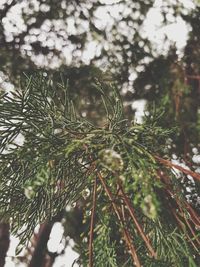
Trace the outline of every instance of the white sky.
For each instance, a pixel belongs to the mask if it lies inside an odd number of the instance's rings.
[[[144,27],[145,35],[154,43],[157,48],[161,53],[165,52],[168,48],[168,44],[167,43],[167,48],[164,39],[165,35],[167,36],[169,40],[174,42],[179,50],[183,49],[186,43],[188,36],[188,26],[180,16],[175,20],[173,15],[169,12],[167,15],[167,19],[172,22],[169,25],[161,27],[163,18],[161,12],[162,3],[166,1],[160,0],[156,0],[153,8],[150,9],[146,17],[146,19],[144,23]],[[186,8],[191,9],[195,8],[193,1],[189,0],[182,0],[181,2]]]

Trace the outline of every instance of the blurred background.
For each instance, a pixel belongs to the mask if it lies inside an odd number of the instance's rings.
[[[5,91],[14,90],[19,87],[23,73],[30,75],[39,71],[46,75],[50,75],[58,80],[61,71],[65,79],[69,79],[68,84],[74,97],[81,109],[82,116],[87,116],[95,121],[100,115],[97,110],[98,102],[94,101],[95,91],[93,85],[96,79],[102,81],[106,84],[113,83],[118,87],[122,96],[126,117],[131,121],[141,124],[144,114],[150,113],[155,108],[165,112],[164,118],[160,122],[161,127],[169,127],[179,124],[178,136],[169,141],[168,149],[172,155],[172,159],[183,164],[191,164],[196,171],[200,172],[199,138],[200,114],[200,2],[188,0],[140,0],[136,1],[128,0],[12,0],[0,0],[0,90]],[[28,248],[24,249],[20,255],[15,258],[15,249],[19,239],[9,235],[9,225],[2,223],[0,227],[0,266],[10,267],[15,266],[60,267],[79,266],[76,260],[81,252],[81,244],[82,240],[80,233],[84,231],[83,217],[84,197],[75,207],[67,206],[65,211],[51,222],[38,226]],[[200,197],[194,192],[187,197],[192,199],[196,208],[200,206]]]

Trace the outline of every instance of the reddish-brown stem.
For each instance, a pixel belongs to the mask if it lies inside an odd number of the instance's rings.
[[[186,226],[188,227],[190,231],[193,236],[194,240],[198,243],[199,243],[199,241],[196,235],[189,222],[185,216],[180,204],[178,200],[174,195],[169,189],[166,189],[167,194],[171,196],[176,202],[177,207],[179,212],[179,216],[178,215],[172,206],[170,205],[171,206],[170,209],[172,212],[178,224],[184,232],[186,235],[188,239],[195,249],[198,251],[198,250],[195,244],[191,238],[190,237],[188,233],[185,233],[184,226],[188,225]],[[179,217],[180,216],[184,219],[184,223]],[[192,217],[191,220],[193,223]]]
[[[137,258],[137,254],[134,246],[133,245],[131,240],[132,240],[131,236],[127,229],[125,227],[123,230],[124,239],[125,238],[128,245],[129,243],[129,248],[131,248],[131,250],[130,250],[132,254],[132,256],[133,254],[135,258]],[[126,220],[125,208],[123,204],[123,202],[120,207],[121,208],[121,212],[124,223]],[[121,192],[120,187],[118,191],[119,193]],[[136,263],[139,264],[139,262]]]
[[[179,209],[179,213],[181,217],[182,217],[189,229],[194,239],[198,244],[199,246],[200,244],[200,242],[197,235],[196,234],[191,225],[191,222],[187,219],[183,210],[181,206],[179,201],[175,198],[176,202],[177,205]],[[193,222],[192,218],[191,221]]]
[[[189,221],[185,216],[183,213],[183,215],[184,219],[188,227],[189,228],[192,235],[194,239],[194,241],[196,241],[200,247],[200,242],[196,234],[191,225]]]
[[[198,249],[190,237],[188,233],[185,233],[184,226],[185,225],[181,220],[176,213],[173,208],[171,209],[174,216],[176,220],[178,225],[179,225],[182,230],[186,235],[189,241],[193,246],[196,251],[200,251]]]
[[[111,192],[107,186],[100,172],[97,172],[97,175],[108,197],[111,202],[112,205],[115,212],[122,227],[122,231],[124,238],[125,241],[129,249],[134,263],[137,267],[141,267],[141,265],[138,257],[134,246],[132,242],[131,243],[131,238],[129,233],[127,229],[125,228],[123,220],[123,217],[116,204],[115,204],[113,196]]]
[[[187,78],[200,80],[200,75],[186,75]]]
[[[170,204],[170,209],[175,218],[177,223],[186,235],[189,241],[197,251],[199,251],[198,250],[195,244],[189,235],[189,233],[186,233],[184,228],[187,224],[187,226],[195,241],[199,244],[200,244],[200,242],[195,233],[195,230],[192,228],[191,223],[191,221],[194,225],[199,226],[199,217],[189,204],[187,201],[183,200],[182,201],[187,211],[190,215],[190,219],[188,220],[184,214],[180,200],[178,200],[176,194],[173,193],[170,184],[170,180],[167,176],[160,173],[159,176],[161,176],[161,178],[165,185],[165,190],[168,195],[175,201],[179,212],[179,216],[178,215],[174,209],[175,208],[171,205]],[[178,217],[181,216],[183,218],[184,222]]]
[[[188,203],[187,201],[183,201],[184,204],[187,211],[190,215],[190,219],[196,227],[200,227],[200,219],[198,215],[196,213]],[[172,193],[170,189],[166,189],[166,190],[171,197],[174,198],[178,206],[180,207],[179,201],[178,200],[174,194]]]
[[[187,211],[190,215],[190,219],[196,227],[200,228],[200,218],[199,216],[195,211],[189,204],[186,200],[182,200],[183,203]],[[167,191],[169,195],[176,200],[177,204],[180,208],[180,204],[178,204],[179,201],[178,200],[174,193],[172,191],[170,183],[170,178],[165,175],[166,174],[162,174],[160,173],[162,172],[158,173],[164,183],[166,187],[166,193]]]
[[[93,241],[94,225],[95,212],[96,206],[96,201],[97,187],[97,183],[96,178],[95,176],[93,191],[93,195],[92,204],[93,202],[91,213],[90,229],[89,240],[89,267],[93,267]]]
[[[196,227],[200,228],[200,218],[199,216],[195,211],[189,204],[187,201],[184,201],[184,205],[186,206],[187,210],[189,213],[191,217],[192,221]]]
[[[148,238],[145,234],[139,223],[136,218],[135,213],[134,215],[134,210],[130,202],[130,201],[126,195],[121,185],[119,183],[119,187],[122,195],[124,199],[126,205],[131,217],[132,218],[135,225],[140,235],[144,241],[152,257],[156,258],[157,257],[156,253],[153,248],[151,244],[149,239]]]
[[[170,167],[170,168],[174,168],[188,175],[192,175],[191,176],[199,181],[200,181],[200,176],[199,174],[194,172],[190,170],[188,170],[178,165],[172,163],[171,161],[167,160],[164,159],[157,156],[154,156],[154,158],[164,165]]]
[[[131,240],[132,239],[130,235],[130,234],[126,228],[124,228],[123,231],[123,235],[126,242],[130,250],[131,255],[133,259],[133,261],[136,267],[141,267],[141,265],[137,255],[136,250]]]

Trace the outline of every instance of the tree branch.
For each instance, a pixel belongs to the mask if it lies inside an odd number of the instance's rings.
[[[114,200],[113,196],[111,192],[107,186],[100,172],[97,172],[97,175],[107,195],[110,200],[114,210],[117,216],[121,226],[122,226],[122,231],[124,239],[129,249],[134,263],[137,267],[141,267],[141,265],[139,259],[137,255],[136,250],[132,242],[131,243],[131,238],[129,232],[126,228],[124,224],[123,216],[122,215],[114,201]]]
[[[154,156],[155,159],[164,165],[171,168],[174,168],[188,175],[190,175],[197,180],[200,181],[200,175],[197,173],[190,170],[188,170],[176,164],[173,164],[171,161],[167,160],[164,159],[159,157],[160,156]]]
[[[135,225],[140,235],[144,241],[152,257],[156,258],[157,257],[156,253],[153,248],[148,237],[145,234],[142,228],[137,220],[136,216],[135,216],[133,208],[121,185],[121,184],[118,183],[119,188],[125,202],[126,206]]]

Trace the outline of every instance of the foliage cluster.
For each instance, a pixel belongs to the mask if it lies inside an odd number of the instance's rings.
[[[90,232],[89,243],[89,263],[92,267],[93,258],[96,266],[130,266],[132,259],[137,266],[198,266],[199,260],[199,238],[196,227],[199,227],[199,218],[194,208],[186,202],[181,183],[173,173],[166,168],[170,166],[166,160],[158,157],[166,143],[167,138],[172,134],[172,130],[163,129],[158,125],[159,115],[147,117],[142,125],[127,122],[123,114],[123,107],[120,95],[113,86],[107,91],[108,87],[98,82],[94,86],[100,95],[105,112],[106,121],[96,125],[88,118],[83,117],[70,99],[67,85],[62,81],[58,83],[40,73],[34,77],[26,77],[23,89],[1,95],[0,110],[1,142],[1,172],[0,207],[1,217],[6,221],[11,221],[11,229],[13,233],[21,237],[22,244],[30,238],[36,225],[47,220],[51,220],[69,204],[85,199],[84,215],[86,227],[85,233],[82,233],[83,239],[82,245],[87,245],[88,240],[83,237]],[[86,267],[88,260],[88,249],[80,248],[81,256],[80,260]],[[190,175],[199,180],[199,175],[189,171]],[[24,140],[19,143],[19,137]],[[187,170],[181,170],[188,175]],[[92,219],[88,230],[90,218]]]

